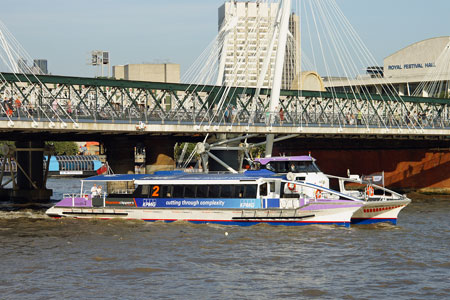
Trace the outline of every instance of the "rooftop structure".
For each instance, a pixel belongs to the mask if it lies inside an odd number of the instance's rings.
[[[46,59],[34,59],[33,65],[34,73],[39,74],[49,75],[48,68],[48,63]]]
[[[180,83],[180,64],[169,64],[165,63],[163,64],[135,64],[119,65],[113,66],[113,77],[116,79],[120,79],[142,81],[162,82],[171,83]]]

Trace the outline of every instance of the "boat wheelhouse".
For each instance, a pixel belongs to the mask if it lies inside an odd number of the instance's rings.
[[[45,213],[52,217],[100,218],[104,219],[115,218],[137,219],[148,221],[187,221],[197,223],[213,223],[237,225],[251,225],[261,223],[280,225],[332,224],[349,226],[352,215],[365,203],[353,197],[326,188],[303,182],[286,180],[286,177],[266,170],[260,171],[248,171],[242,174],[190,174],[179,171],[165,172],[157,172],[152,175],[103,175],[82,180],[81,194],[64,195],[63,199]],[[99,195],[93,196],[85,192],[85,188],[95,182],[103,182],[108,188]],[[321,197],[310,197],[302,191],[314,188],[321,191]]]
[[[396,225],[399,212],[411,202],[409,198],[377,184],[372,179],[366,180],[357,175],[352,175],[348,174],[348,178],[330,175],[323,173],[316,164],[316,159],[310,156],[283,156],[279,157],[261,158],[255,159],[255,169],[265,170],[270,170],[276,173],[286,175],[287,180],[302,181],[327,188],[330,188],[330,180],[337,181],[338,191],[343,194],[348,195],[363,201],[365,205],[356,211],[351,220],[352,224],[367,224],[383,222],[389,222]],[[321,192],[316,189],[304,189],[303,192],[310,196]],[[382,182],[383,176],[381,175],[381,180],[377,180]]]

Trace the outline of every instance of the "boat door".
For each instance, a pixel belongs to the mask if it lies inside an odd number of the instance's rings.
[[[271,181],[267,182],[262,182],[259,186],[259,197],[262,201],[263,205],[263,207],[279,207],[279,198],[280,200],[279,191],[280,187],[276,185],[274,181],[270,182]],[[278,187],[278,192],[277,190]]]

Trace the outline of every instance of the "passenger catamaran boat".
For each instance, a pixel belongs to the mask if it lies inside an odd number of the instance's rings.
[[[239,174],[190,174],[179,171],[171,171],[157,172],[152,175],[135,174],[125,175],[102,175],[83,179],[80,194],[64,195],[63,199],[54,206],[47,210],[47,215],[57,218],[64,217],[109,219],[113,218],[134,219],[148,221],[186,221],[196,223],[213,223],[235,225],[251,225],[261,223],[276,225],[332,224],[337,225],[350,226],[351,219],[355,212],[365,205],[364,201],[324,187],[300,181],[287,180],[286,176],[264,170],[259,171],[249,171]],[[107,186],[107,192],[93,197],[84,191],[85,185],[102,182]],[[321,197],[305,193],[310,190],[317,190],[321,192]],[[290,188],[294,185],[295,189]]]
[[[65,195],[61,201],[47,211],[48,215],[54,217],[101,218],[116,218],[137,219],[149,221],[174,221],[179,220],[200,223],[212,223],[246,225],[265,223],[277,225],[334,224],[349,226],[351,222],[358,223],[368,223],[384,221],[396,223],[398,212],[410,202],[406,197],[373,184],[367,184],[367,192],[348,190],[336,191],[328,188],[327,181],[332,177],[318,172],[301,170],[301,161],[298,161],[298,169],[281,171],[247,172],[239,174],[216,174],[156,173],[152,175],[104,175],[85,179],[81,182],[105,182],[108,191],[96,197],[86,194],[82,185],[80,195]],[[269,41],[253,98],[258,99],[269,69],[273,55],[276,54],[270,93],[270,102],[264,104],[264,110],[270,114],[266,122],[272,127],[275,117],[274,112],[279,111],[280,94],[289,28],[291,0],[285,0],[279,4],[276,20],[273,24]],[[274,142],[283,138],[276,139],[269,126],[266,136],[266,156],[271,157]],[[225,59],[220,62],[217,85],[223,84]],[[202,156],[206,155],[218,160],[207,148],[197,149]],[[234,137],[215,144],[215,148],[227,142],[240,141],[242,137]],[[235,25],[231,23],[221,28],[223,34]],[[222,108],[225,101],[230,95],[223,94],[219,102]],[[265,162],[272,164],[284,162],[276,159]],[[222,166],[231,171],[227,163],[221,162]],[[365,183],[354,179],[355,183]],[[382,195],[374,191],[382,190]],[[256,102],[251,109],[257,108]]]
[[[373,181],[364,180],[357,175],[348,175],[348,178],[324,174],[318,167],[314,158],[310,156],[297,156],[283,157],[275,157],[255,159],[256,169],[264,169],[272,171],[279,174],[285,174],[287,179],[293,181],[301,181],[329,189],[330,185],[330,180],[338,180],[339,190],[340,193],[363,201],[364,205],[354,213],[351,219],[351,224],[367,224],[383,222],[389,222],[396,225],[399,212],[412,201],[405,196],[379,185],[374,184]],[[324,197],[332,198],[332,195],[323,195],[323,191],[319,189],[301,187],[290,183],[287,187],[295,193],[300,192],[309,197],[319,198]],[[345,187],[350,185],[351,189]]]

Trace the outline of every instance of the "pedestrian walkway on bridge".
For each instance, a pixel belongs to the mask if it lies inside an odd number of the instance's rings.
[[[262,105],[253,106],[255,89],[245,88],[234,88],[227,102],[218,109],[218,103],[223,87],[209,86],[196,87],[191,90],[189,85],[140,82],[38,75],[34,77],[18,74],[2,73],[0,84],[1,105],[0,118],[13,124],[17,121],[60,123],[121,123],[141,125],[143,128],[152,124],[163,124],[168,125],[179,124],[199,126],[304,127],[315,127],[320,126],[341,128],[352,127],[417,129],[438,128],[442,129],[450,128],[450,103],[447,99],[403,97],[401,101],[394,101],[382,95],[369,95],[364,99],[359,99],[351,95],[306,91],[282,91],[279,104],[274,111],[270,111],[266,100],[271,90],[263,90],[256,100]]]

